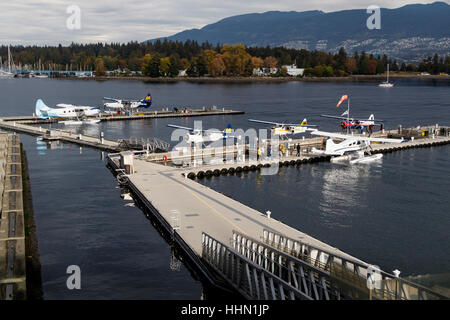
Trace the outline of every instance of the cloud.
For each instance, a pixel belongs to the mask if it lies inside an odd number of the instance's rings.
[[[119,0],[75,0],[71,1],[57,0],[16,0],[12,1],[4,1],[1,6],[0,17],[0,44],[8,43],[28,45],[37,44],[55,45],[60,43],[66,45],[72,42],[118,42],[141,41],[153,38],[168,36],[187,29],[200,28],[208,24],[233,15],[277,10],[284,11],[322,10],[327,12],[347,9],[366,8],[370,5],[375,4],[373,0],[331,0],[315,1],[281,0],[277,1],[269,0],[230,0],[226,1],[210,0],[131,0],[127,1]],[[69,5],[77,5],[81,11],[81,30],[69,30],[66,26],[66,20],[70,17],[65,11]],[[430,3],[434,1],[377,0],[376,5],[387,8],[394,8],[413,3]]]

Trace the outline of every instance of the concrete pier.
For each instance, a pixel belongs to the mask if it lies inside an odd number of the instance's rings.
[[[24,217],[22,193],[22,183],[21,150],[19,136],[4,133],[0,133],[0,205],[1,209],[0,230],[0,300],[19,300],[26,299],[26,273],[25,250]]]

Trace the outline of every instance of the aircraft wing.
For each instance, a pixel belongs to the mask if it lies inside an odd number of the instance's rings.
[[[315,130],[310,132],[312,133],[310,134],[315,135],[322,136],[332,138],[348,140],[350,139],[355,140],[374,142],[391,143],[400,143],[404,141],[405,140],[399,139],[379,138],[375,138],[360,136],[356,136],[343,134],[326,132],[322,131]]]
[[[103,100],[114,101],[114,102],[118,102],[123,101],[118,99],[105,97],[104,96]]]
[[[61,103],[60,104],[56,104],[56,107],[62,108],[66,108],[77,107],[71,104],[67,104]]]
[[[362,137],[361,136],[362,140],[373,142],[391,143],[401,143],[406,140],[402,139],[398,139],[380,138],[374,138],[366,137]],[[359,136],[358,138],[360,138]]]
[[[342,139],[346,140],[344,139],[356,138],[356,136],[354,136],[343,134],[327,132],[316,130],[314,130],[310,132],[313,135],[322,136],[331,138]]]
[[[349,119],[353,121],[370,121],[379,122],[383,122],[386,120],[380,120],[376,119],[372,120],[366,119],[361,119],[350,117]],[[347,117],[339,116],[325,115],[321,115],[321,117],[331,118],[336,119],[346,120],[348,119]]]
[[[284,125],[286,124],[273,122],[268,121],[258,120],[252,119],[248,119],[248,121],[253,122],[266,124],[279,125]]]
[[[250,119],[247,121],[254,122],[268,124],[283,126],[287,126],[304,127],[316,127],[316,125],[302,125],[298,123],[297,124],[281,123],[266,121],[260,120]]]
[[[178,129],[181,129],[189,131],[194,131],[194,128],[180,126],[168,124],[167,126],[170,127]]]

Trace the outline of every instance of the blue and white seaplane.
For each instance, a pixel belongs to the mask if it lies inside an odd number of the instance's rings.
[[[106,108],[113,109],[116,111],[123,110],[130,110],[140,108],[149,108],[152,104],[152,97],[150,93],[148,93],[146,97],[140,100],[131,100],[119,99],[104,97],[103,99],[106,101],[110,101],[104,103],[104,107]]]
[[[94,117],[100,114],[100,108],[96,107],[84,106],[80,106],[69,104],[57,104],[55,108],[51,108],[46,105],[41,99],[37,99],[35,106],[35,114],[37,118],[44,119],[48,119],[52,118],[59,119],[67,119],[60,122],[66,125],[91,124],[95,124],[101,121],[98,119],[88,119],[88,117]]]

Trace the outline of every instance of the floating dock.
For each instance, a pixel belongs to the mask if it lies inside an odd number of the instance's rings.
[[[1,210],[0,215],[0,300],[23,300],[27,298],[26,283],[25,237],[24,226],[22,175],[21,148],[19,136],[5,133],[0,133],[0,206]]]
[[[192,117],[226,115],[233,115],[244,114],[245,112],[236,110],[224,109],[226,108],[217,109],[203,107],[202,109],[197,109],[184,108],[184,111],[180,110],[176,111],[165,108],[161,110],[157,110],[137,112],[123,112],[119,114],[106,114],[104,113],[95,118],[104,121],[118,121],[133,120],[165,118]],[[8,116],[4,117],[0,117],[1,120],[10,122],[14,121],[24,124],[34,124],[55,123],[58,121],[54,119],[41,119],[34,116]]]
[[[117,152],[126,149],[132,149],[131,143],[123,140],[114,140],[106,139],[101,136],[97,137],[86,135],[76,134],[69,130],[55,129],[50,129],[39,125],[49,124],[58,122],[58,120],[52,119],[40,119],[33,116],[10,116],[8,117],[0,117],[0,129],[42,137],[45,140],[53,141],[58,140],[63,142],[72,143],[109,152]],[[222,109],[213,109],[204,107],[203,109],[187,109],[183,111],[169,111],[168,108],[161,110],[156,110],[149,112],[122,114],[103,114],[96,118],[102,121],[121,121],[160,118],[226,115],[231,115],[242,114],[245,112],[241,111]],[[158,149],[163,150],[168,148],[170,145],[156,138],[152,138],[141,143],[141,149],[146,148],[151,152]]]
[[[321,148],[325,145],[325,138],[309,138],[307,139],[293,139],[290,141],[284,141],[280,140],[279,144],[285,146],[285,152],[271,157],[263,156],[257,157],[255,147],[251,148],[248,144],[240,148],[236,147],[230,147],[203,149],[198,152],[187,150],[186,155],[181,154],[174,156],[172,152],[152,154],[145,159],[148,161],[162,163],[166,162],[169,166],[171,161],[185,162],[178,166],[180,174],[186,176],[191,179],[232,174],[236,173],[260,170],[270,167],[276,166],[280,167],[295,166],[299,166],[303,164],[321,162],[327,162],[332,161],[332,157],[325,155],[311,152],[312,147]],[[392,143],[384,144],[380,143],[371,145],[371,153],[376,154],[385,154],[393,152],[415,148],[420,148],[435,147],[450,144],[450,127],[425,126],[420,130],[434,130],[435,134],[428,136],[421,136],[411,137],[411,132],[415,129],[393,130],[375,133],[372,137],[402,136],[410,139],[402,143]],[[215,157],[218,163],[209,163],[202,160],[205,158],[210,159]],[[297,152],[294,147],[300,143],[300,155],[297,156]],[[223,161],[220,158],[223,154],[224,159],[231,156],[231,160]]]
[[[121,184],[129,188],[135,201],[156,218],[160,225],[189,257],[203,276],[210,282],[226,283],[234,291],[247,299],[314,300],[367,299],[393,300],[426,299],[444,299],[448,298],[429,289],[378,269],[372,274],[372,266],[332,246],[318,240],[277,220],[268,212],[264,213],[257,211],[188,178],[199,177],[201,171],[220,174],[228,174],[233,166],[259,169],[273,164],[265,160],[224,165],[202,165],[195,167],[175,167],[161,162],[161,154],[151,155],[146,159],[142,154],[121,153],[108,155],[108,165]],[[446,144],[450,143],[450,136],[425,138],[394,146],[380,144],[374,152],[389,152],[402,145],[407,148]],[[275,164],[280,165],[317,161],[316,159],[329,160],[329,157],[316,155],[296,157],[290,156]],[[370,276],[377,280],[373,287],[367,287],[367,280]]]

